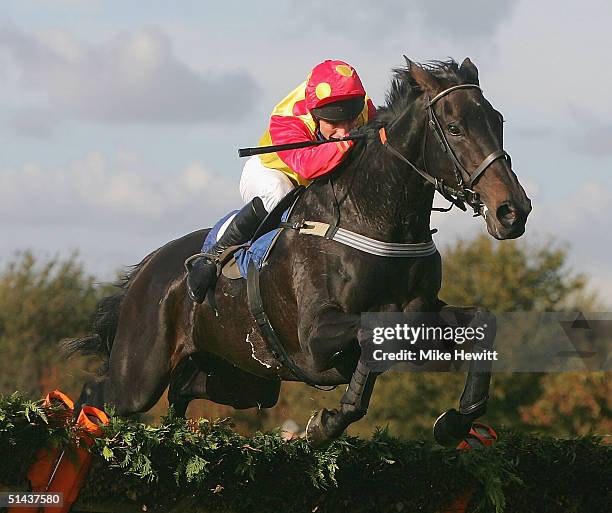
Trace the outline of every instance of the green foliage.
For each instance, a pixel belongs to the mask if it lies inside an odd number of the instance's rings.
[[[541,392],[535,401],[521,408],[521,421],[555,435],[571,432],[581,436],[590,433],[612,433],[612,381],[609,373],[601,372],[586,373],[554,373],[543,376],[540,383]]]
[[[422,440],[402,440],[391,436],[384,430],[377,430],[370,440],[344,436],[323,450],[312,450],[302,438],[285,443],[277,433],[258,433],[248,438],[235,433],[227,421],[190,420],[178,419],[171,414],[158,426],[146,426],[135,421],[112,417],[102,437],[97,438],[93,446],[94,464],[79,498],[79,505],[111,503],[121,510],[120,503],[154,505],[164,511],[175,506],[177,511],[205,511],[228,508],[236,512],[259,511],[328,512],[411,511],[438,512],[463,490],[475,487],[474,507],[486,512],[519,511],[523,513],[589,512],[610,511],[612,499],[608,486],[612,468],[612,448],[591,437],[567,440],[526,436],[510,431],[503,431],[497,446],[464,452],[443,448]],[[32,441],[39,447],[56,439],[74,439],[75,429],[52,427],[55,412],[45,411],[48,422],[24,397],[0,397],[0,460],[17,459],[28,464],[33,460]],[[15,486],[23,482],[27,464],[0,474],[0,485]],[[20,426],[26,411],[30,412],[31,431],[24,431]]]
[[[47,408],[42,407],[41,401],[33,401],[16,392],[7,396],[0,396],[0,463],[0,483],[7,482],[11,483],[16,477],[24,474],[37,451],[43,447],[53,446],[57,447],[66,445],[69,441],[70,434],[65,425],[65,417],[61,408],[54,406]]]
[[[548,312],[579,308],[593,311],[597,303],[597,296],[587,290],[586,276],[575,272],[567,266],[568,254],[566,248],[553,243],[542,243],[538,245],[528,245],[520,240],[496,241],[487,235],[481,235],[469,240],[461,240],[443,251],[443,282],[440,297],[451,305],[476,305],[497,312],[522,311],[533,311]]]
[[[32,397],[38,397],[56,384],[61,374],[66,382],[66,364],[59,354],[58,342],[63,338],[78,336],[85,333],[89,326],[89,320],[100,294],[94,286],[94,278],[86,274],[74,255],[63,261],[56,259],[43,263],[37,262],[31,252],[25,252],[17,259],[9,263],[0,278],[0,393],[9,393],[17,389]]]

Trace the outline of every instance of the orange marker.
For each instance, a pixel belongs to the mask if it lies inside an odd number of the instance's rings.
[[[72,445],[62,450],[56,449],[43,449],[38,453],[36,462],[32,465],[28,473],[33,492],[44,493],[60,493],[63,497],[63,505],[58,507],[41,506],[26,508],[10,508],[7,513],[67,513],[77,498],[91,466],[92,455],[88,450],[82,447]],[[89,446],[93,443],[93,439],[101,434],[103,430],[102,425],[108,424],[109,419],[103,411],[90,406],[84,406],[79,414],[76,424],[79,434],[80,441]],[[53,391],[45,400],[44,405],[49,406],[52,400],[58,400],[66,404],[66,416],[64,423],[73,413],[73,403],[68,397],[58,391]]]
[[[481,446],[490,446],[494,444],[497,439],[497,433],[490,427],[482,423],[474,422],[466,438],[458,444],[457,449],[462,450],[469,450]],[[475,490],[474,487],[470,487],[453,500],[443,513],[465,513]]]

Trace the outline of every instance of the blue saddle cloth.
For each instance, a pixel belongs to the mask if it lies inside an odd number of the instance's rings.
[[[243,278],[247,278],[247,270],[250,261],[253,261],[257,269],[261,269],[265,257],[274,239],[280,228],[276,228],[263,235],[251,243],[247,248],[239,249],[234,255],[236,261],[241,274]],[[234,210],[219,220],[210,231],[205,239],[202,248],[202,252],[206,252],[216,243],[218,234],[221,227],[227,220],[239,211]],[[288,208],[282,215],[282,221],[286,221],[289,212]]]

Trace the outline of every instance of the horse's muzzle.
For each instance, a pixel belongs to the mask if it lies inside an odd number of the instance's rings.
[[[493,236],[499,239],[511,239],[519,237],[524,233],[527,218],[531,210],[531,202],[528,200],[523,204],[514,203],[510,201],[505,201],[498,205],[495,211],[494,226],[489,226],[489,230]]]

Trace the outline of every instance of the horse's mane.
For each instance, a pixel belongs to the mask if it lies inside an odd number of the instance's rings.
[[[404,112],[422,93],[418,85],[414,80],[409,72],[409,66],[392,68],[393,77],[390,88],[386,95],[386,104],[382,106],[378,107],[378,120],[388,120]],[[447,81],[453,83],[464,83],[467,79],[463,74],[457,62],[452,59],[444,61],[435,60],[424,63],[414,63],[426,70],[439,80]]]

